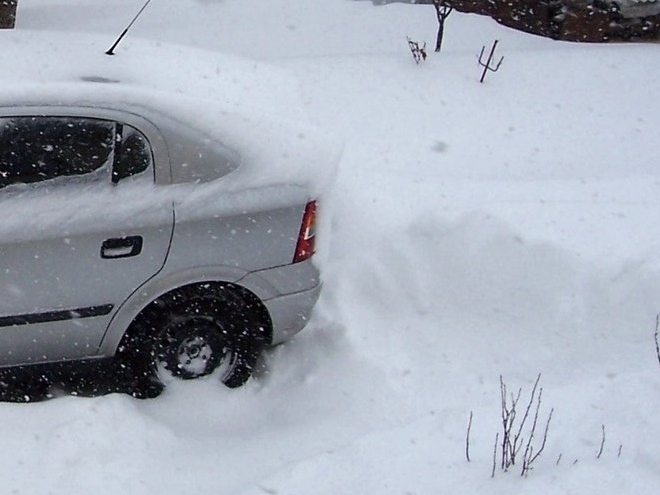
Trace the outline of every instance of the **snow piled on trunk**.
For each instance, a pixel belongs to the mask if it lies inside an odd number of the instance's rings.
[[[654,96],[660,76],[660,54],[654,45],[589,46],[560,43],[516,33],[478,16],[454,14],[447,21],[443,53],[416,67],[406,50],[405,36],[432,41],[434,23],[432,7],[393,5],[376,9],[366,2],[326,0],[156,1],[136,26],[136,33],[265,59],[296,74],[308,113],[316,124],[344,137],[345,149],[332,198],[327,199],[322,253],[325,287],[314,319],[305,333],[266,355],[266,370],[240,390],[224,390],[213,377],[191,383],[173,383],[159,399],[145,402],[118,395],[90,399],[66,397],[34,405],[0,404],[4,490],[34,493],[178,493],[184,490],[228,494],[445,493],[650,493],[659,486],[660,374],[653,339],[660,287],[659,179],[656,156],[660,103]],[[519,477],[519,467],[491,478],[493,442],[500,426],[500,373],[512,392],[530,390],[539,372],[543,393],[540,422],[554,408],[546,449],[527,478]],[[120,10],[85,1],[20,0],[18,26],[115,32],[139,5],[122,0]],[[497,36],[505,62],[479,86],[475,54]],[[474,416],[470,439],[471,463],[465,460],[465,437],[470,411]]]

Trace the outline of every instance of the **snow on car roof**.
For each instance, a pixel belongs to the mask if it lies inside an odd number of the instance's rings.
[[[257,187],[283,183],[303,185],[316,193],[332,178],[338,157],[338,147],[335,141],[310,124],[301,104],[297,80],[284,71],[255,61],[193,48],[127,37],[111,56],[104,54],[113,40],[90,34],[53,32],[37,36],[29,31],[0,31],[0,48],[3,54],[0,64],[0,107],[25,106],[93,106],[123,109],[147,116],[150,112],[162,113],[221,142],[241,155],[243,165],[223,179],[227,187]]]
[[[220,104],[261,108],[266,112],[301,116],[296,80],[284,71],[259,62],[205,50],[130,37],[125,38],[112,56],[104,54],[112,40],[102,36],[80,33],[72,34],[60,32],[47,33],[15,30],[0,32],[0,45],[3,55],[0,61],[0,80],[4,83],[40,83],[45,86],[56,83],[79,83],[86,86],[90,83],[148,88],[213,100]]]

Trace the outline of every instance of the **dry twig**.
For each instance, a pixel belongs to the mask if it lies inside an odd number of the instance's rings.
[[[602,429],[602,436],[599,450],[597,454],[597,459],[600,459],[601,455],[602,455],[606,438],[605,431],[605,424],[601,425]]]
[[[496,434],[493,452],[493,460],[492,467],[491,478],[494,478],[496,469],[497,461],[497,455],[499,440],[499,432]]]
[[[541,445],[536,453],[532,455],[533,451],[533,447],[530,447],[529,456],[523,459],[523,467],[521,475],[527,476],[528,472],[532,469],[532,465],[541,454],[544,450],[547,440],[549,428],[550,423],[553,415],[554,409],[551,409],[545,427]],[[530,437],[532,436],[536,425],[536,416],[535,418],[534,425]],[[540,404],[540,395],[539,397],[539,406]]]
[[[654,336],[656,351],[656,353],[659,365],[660,365],[660,339],[659,334],[660,318],[660,314],[656,316],[656,323]]]
[[[468,424],[466,438],[466,444],[465,453],[467,461],[468,462],[470,462],[470,456],[469,452],[470,444],[470,435],[473,417],[473,413],[474,412],[470,411],[469,421]]]

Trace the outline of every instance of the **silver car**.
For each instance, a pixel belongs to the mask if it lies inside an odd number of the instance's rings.
[[[187,380],[217,371],[223,383],[233,388],[246,382],[262,350],[289,338],[306,326],[320,290],[319,272],[313,261],[318,192],[312,179],[321,169],[332,169],[332,153],[325,153],[322,139],[309,127],[212,101],[136,83],[135,71],[126,85],[113,59],[112,71],[82,66],[58,81],[38,85],[30,92],[22,84],[4,86],[0,99],[0,284],[0,368],[78,360],[113,359],[126,376],[154,378],[159,370]]]

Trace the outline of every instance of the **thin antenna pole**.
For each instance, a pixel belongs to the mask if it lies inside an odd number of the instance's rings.
[[[127,33],[129,30],[149,4],[151,0],[147,0],[146,2],[135,16],[109,49],[104,53],[107,55],[114,55],[114,51],[115,49]]]

